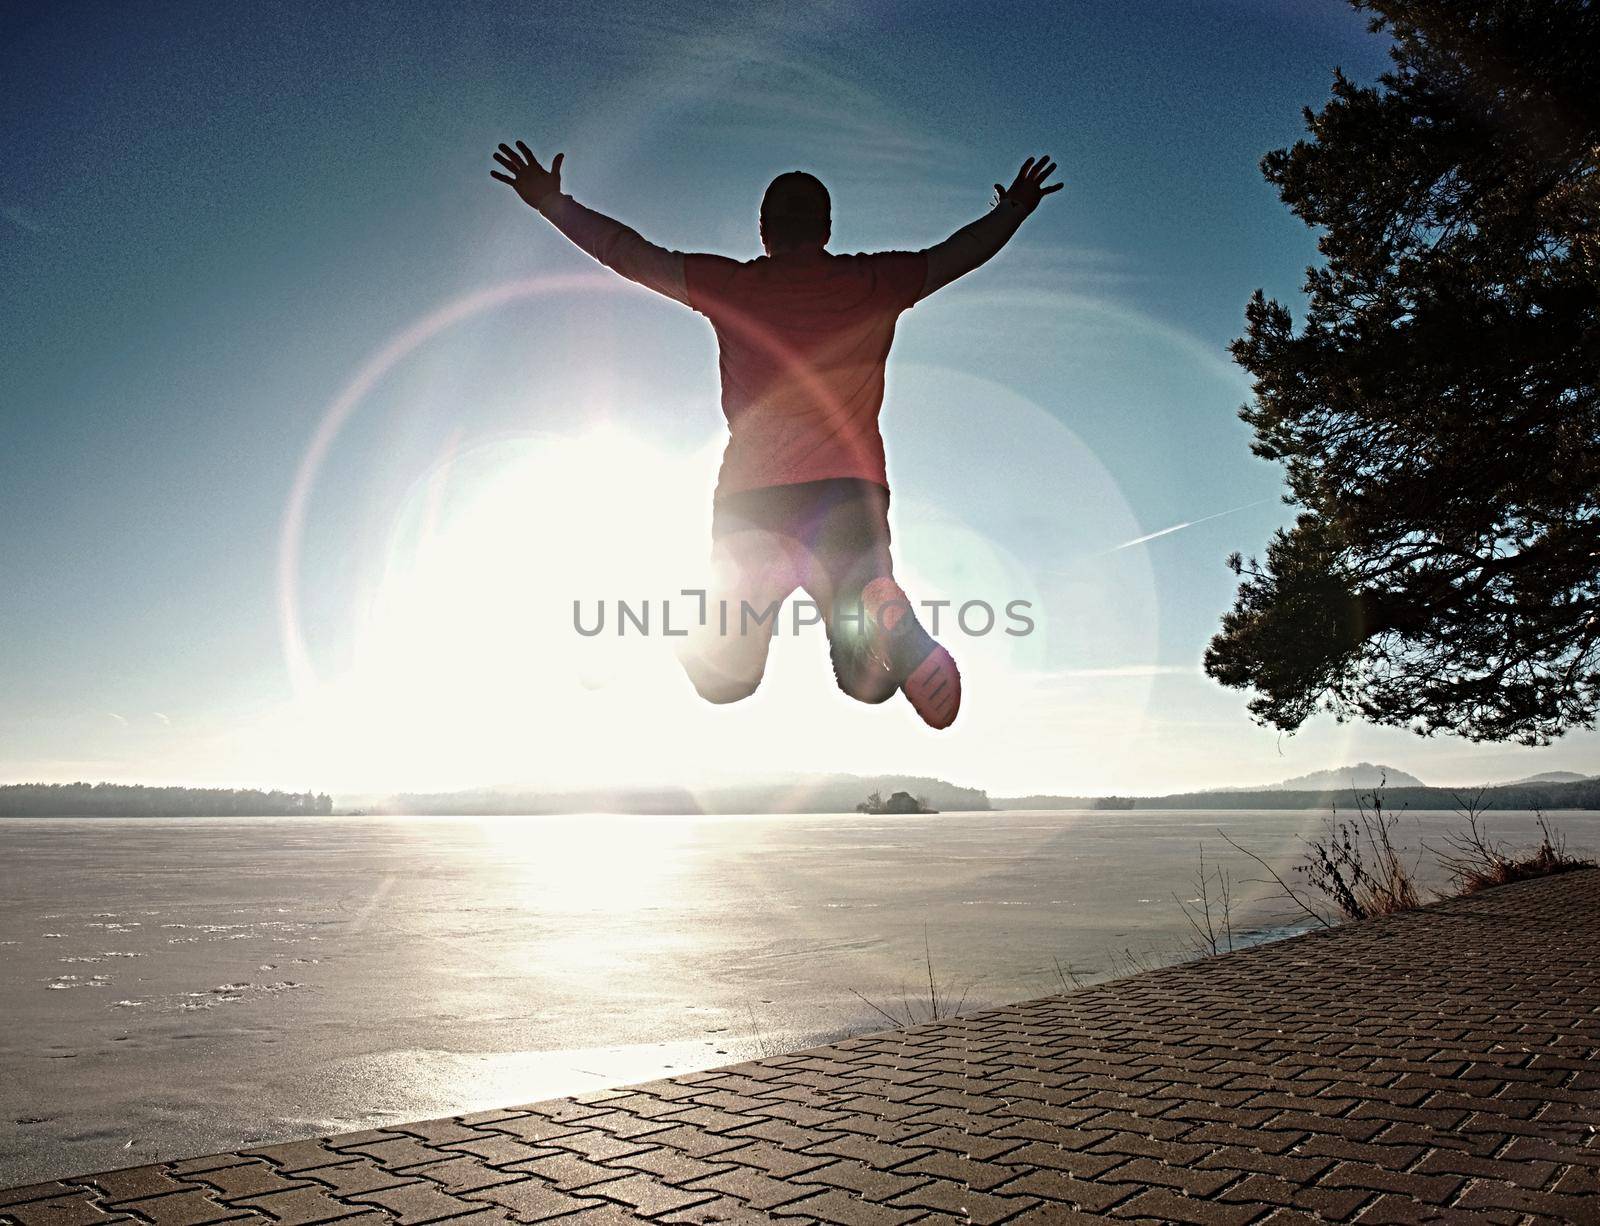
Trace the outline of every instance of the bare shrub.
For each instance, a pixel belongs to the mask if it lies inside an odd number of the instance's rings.
[[[1292,867],[1291,872],[1303,878],[1309,889],[1298,889],[1259,854],[1244,847],[1219,829],[1218,833],[1228,844],[1264,869],[1284,900],[1301,915],[1322,928],[1331,927],[1338,917],[1352,921],[1414,909],[1425,903],[1412,866],[1407,864],[1393,840],[1400,815],[1384,806],[1383,789],[1387,779],[1383,779],[1365,798],[1356,792],[1357,816],[1340,821],[1336,804],[1317,839],[1299,838],[1305,849],[1304,862]]]
[[[1202,842],[1198,855],[1199,862],[1193,881],[1196,896],[1187,902],[1173,895],[1193,931],[1188,947],[1197,956],[1213,956],[1234,950],[1234,933],[1232,921],[1233,897],[1231,876],[1225,866],[1213,865],[1208,869]]]
[[[1356,793],[1357,817],[1339,821],[1336,807],[1325,823],[1322,837],[1306,840],[1306,862],[1293,868],[1347,919],[1358,920],[1416,909],[1424,903],[1412,866],[1408,866],[1392,839],[1400,815],[1384,807],[1383,781],[1364,798]]]
[[[1446,849],[1435,852],[1441,866],[1456,879],[1460,895],[1470,894],[1486,888],[1596,866],[1592,861],[1568,853],[1564,835],[1551,829],[1542,811],[1535,810],[1541,839],[1535,848],[1518,852],[1505,843],[1492,839],[1482,821],[1482,789],[1468,801],[1457,796],[1457,812],[1467,821],[1467,829],[1446,837]]]

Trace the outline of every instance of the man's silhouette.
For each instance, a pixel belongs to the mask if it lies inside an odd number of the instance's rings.
[[[760,208],[760,234],[766,254],[750,261],[666,250],[561,192],[562,153],[545,169],[521,141],[493,154],[505,172],[491,171],[585,252],[620,274],[708,316],[718,338],[722,405],[730,429],[713,504],[713,590],[682,658],[696,690],[710,702],[732,702],[752,694],[762,678],[778,605],[799,586],[818,604],[826,627],[836,679],[843,692],[866,703],[882,702],[900,688],[930,727],[947,728],[960,708],[960,677],[952,656],[923,630],[893,575],[887,514],[889,494],[879,419],[887,358],[899,313],[993,257],[1054,185],[1043,185],[1056,166],[1046,156],[1025,161],[1009,189],[996,184],[992,211],[927,250],[835,255],[825,250],[831,234],[830,198],[822,182],[801,171],[780,174],[768,187]]]

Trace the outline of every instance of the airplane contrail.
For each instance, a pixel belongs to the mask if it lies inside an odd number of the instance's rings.
[[[1275,497],[1261,499],[1190,521],[1185,521],[1132,539],[1112,547],[1104,552],[1114,552],[1133,547],[1185,529],[1270,502],[1277,501]]]

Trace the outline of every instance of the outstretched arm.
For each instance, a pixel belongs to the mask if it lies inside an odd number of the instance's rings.
[[[928,268],[922,296],[930,294],[985,263],[1004,246],[1045,195],[1060,190],[1062,183],[1043,186],[1043,182],[1057,167],[1046,155],[1025,160],[1009,190],[994,184],[997,201],[989,213],[965,226],[940,243],[927,249]]]
[[[560,178],[564,154],[558,153],[546,171],[523,142],[517,141],[515,150],[502,142],[493,158],[509,173],[491,171],[491,177],[512,186],[523,201],[538,211],[572,242],[602,264],[625,277],[677,301],[688,304],[683,254],[655,245],[627,226],[588,208],[562,192]]]

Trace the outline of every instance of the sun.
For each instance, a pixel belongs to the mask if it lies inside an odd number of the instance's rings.
[[[624,702],[633,717],[669,721],[690,693],[660,636],[618,632],[614,612],[619,602],[654,605],[704,583],[709,502],[702,498],[714,454],[669,451],[609,425],[575,435],[534,435],[488,442],[444,456],[412,488],[394,519],[379,580],[360,610],[349,668],[320,685],[307,704],[356,758],[388,777],[409,763],[427,762],[429,778],[472,781],[503,780],[521,764],[576,778],[610,778],[617,766],[602,727],[585,740],[584,725],[603,720],[606,706]],[[581,635],[577,623],[592,624],[600,603],[612,614],[603,635]]]

